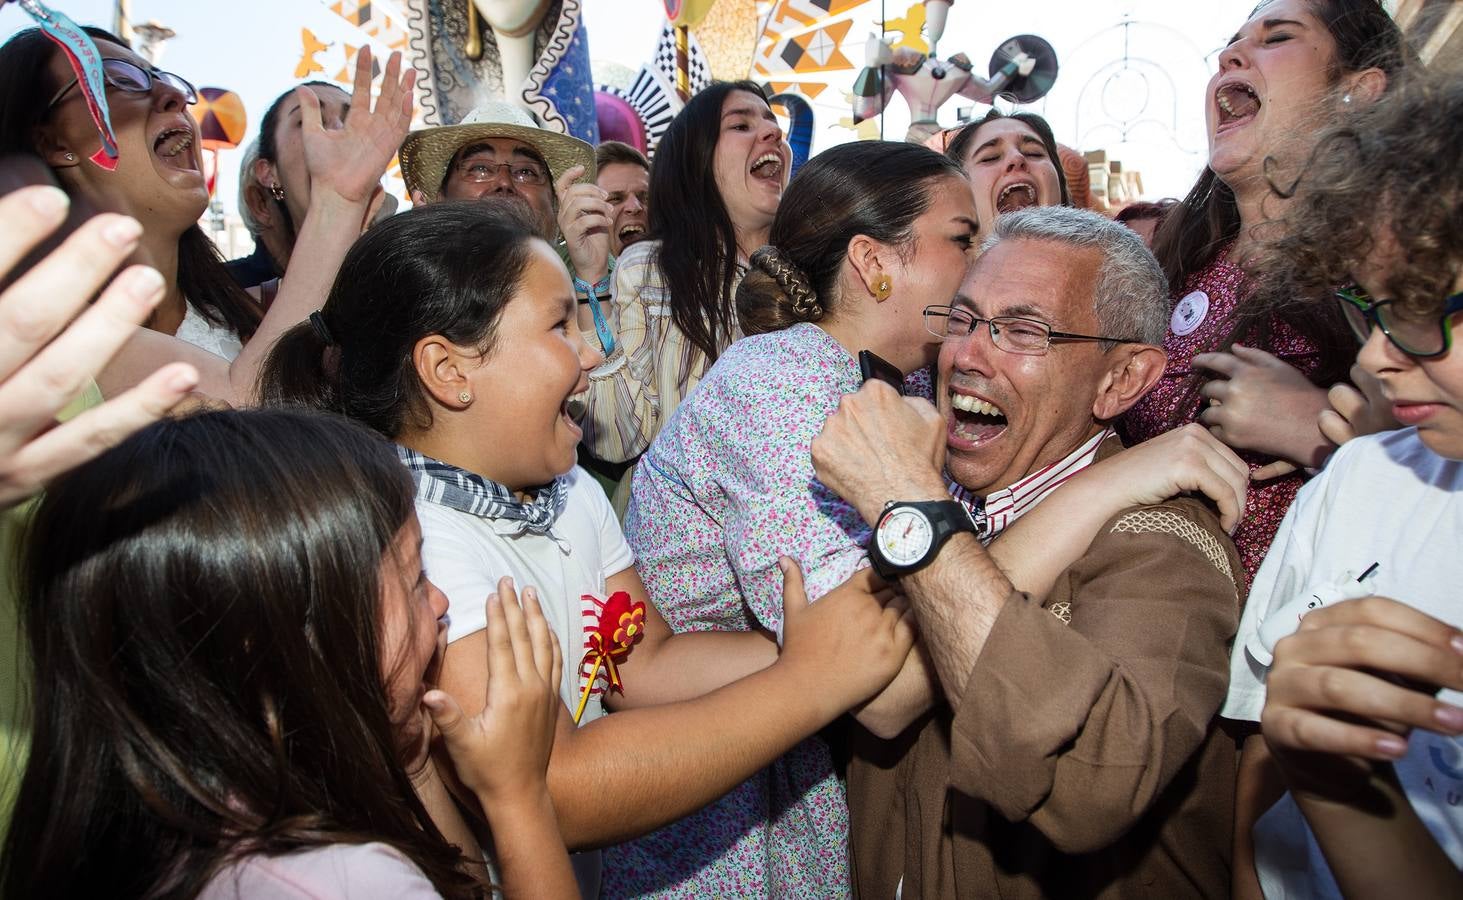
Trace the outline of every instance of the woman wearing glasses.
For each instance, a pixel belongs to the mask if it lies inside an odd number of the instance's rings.
[[[1350,439],[1300,492],[1255,579],[1234,646],[1226,717],[1259,724],[1262,733],[1244,744],[1239,799],[1251,798],[1251,814],[1237,807],[1237,821],[1253,827],[1255,868],[1266,897],[1458,897],[1463,891],[1463,643],[1463,558],[1456,552],[1463,535],[1463,353],[1455,339],[1463,314],[1463,121],[1463,73],[1453,67],[1414,75],[1394,95],[1321,137],[1286,219],[1287,236],[1266,249],[1261,294],[1329,304],[1345,316],[1363,342],[1357,364],[1375,380],[1402,429]],[[1332,296],[1336,284],[1353,286]]]
[[[946,324],[938,309],[925,318],[925,304],[953,302],[970,265],[977,215],[968,182],[958,163],[925,148],[904,143],[856,142],[829,149],[811,160],[792,182],[736,296],[740,327],[748,336],[729,347],[665,425],[637,469],[625,529],[645,584],[673,630],[781,631],[779,553],[794,553],[804,568],[808,595],[815,600],[863,565],[869,532],[858,513],[815,479],[809,447],[842,397],[860,388],[859,350],[870,350],[904,375],[935,360]],[[805,742],[711,807],[646,838],[606,852],[606,894],[614,896],[847,896],[847,805],[826,744],[816,737]],[[854,713],[859,722],[879,736],[894,737],[921,711],[909,693],[931,700],[929,675],[914,653],[892,686]],[[1005,569],[1023,588],[1038,589],[1066,565],[1043,547],[1044,559],[1022,560],[1019,540],[991,548]],[[1064,528],[1066,519],[1054,497],[1050,518],[1045,503],[1018,525],[1029,534]],[[1020,340],[1021,323],[1002,323],[1002,341]],[[1132,502],[1115,496],[1113,513]],[[1161,462],[1144,475],[1174,468]],[[1129,488],[1133,479],[1110,479]]]
[[[118,38],[100,29],[86,28],[100,53],[110,117],[121,155],[113,172],[89,161],[100,139],[68,58],[36,28],[19,32],[0,49],[0,155],[17,153],[41,156],[76,207],[125,213],[141,225],[116,232],[114,240],[131,248],[131,258],[159,270],[163,283],[148,301],[156,304],[146,327],[159,334],[134,338],[98,381],[106,394],[127,387],[168,359],[184,359],[197,365],[202,376],[200,391],[233,403],[251,398],[256,367],[276,336],[321,304],[341,259],[355,237],[371,195],[409,121],[411,72],[398,80],[399,58],[388,64],[381,97],[374,113],[369,100],[371,61],[365,50],[357,62],[354,104],[340,131],[322,128],[319,99],[308,90],[299,91],[301,105],[313,123],[305,132],[305,155],[315,187],[299,240],[309,249],[268,314],[233,282],[198,220],[209,202],[198,132],[188,107],[198,100],[193,86],[180,76],[156,69]]]

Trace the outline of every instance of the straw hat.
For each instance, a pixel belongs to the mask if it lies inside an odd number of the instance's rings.
[[[551,183],[557,181],[564,171],[576,165],[584,166],[583,182],[595,177],[594,150],[589,144],[576,138],[538,127],[524,109],[501,100],[491,100],[473,109],[459,125],[428,128],[409,133],[399,151],[400,168],[408,191],[420,190],[429,198],[437,198],[452,159],[462,148],[485,139],[502,138],[517,140],[534,148],[549,166]]]

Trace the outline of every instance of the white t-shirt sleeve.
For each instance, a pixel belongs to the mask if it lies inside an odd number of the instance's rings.
[[[495,576],[484,563],[484,551],[453,517],[459,514],[452,510],[425,503],[417,503],[417,512],[424,536],[422,558],[427,577],[449,598],[448,625],[448,641],[455,641],[486,628],[485,605],[488,595],[496,591],[498,578],[511,573],[505,571]]]
[[[1277,642],[1295,631],[1304,615],[1314,609],[1338,600],[1370,594],[1365,582],[1356,581],[1357,572],[1326,573],[1317,571],[1316,550],[1334,503],[1335,489],[1343,487],[1356,454],[1344,446],[1321,474],[1302,487],[1283,520],[1253,581],[1232,648],[1229,692],[1219,714],[1231,720],[1259,722],[1265,699],[1265,681]]]
[[[625,537],[619,520],[607,496],[597,482],[584,470],[576,468],[571,490],[581,496],[576,498],[571,496],[570,503],[581,502],[589,513],[598,534],[602,577],[606,579],[632,566],[635,560],[632,550]]]
[[[214,876],[199,895],[201,900],[249,900],[266,897],[282,900],[426,900],[441,896],[419,868],[392,847],[380,842],[358,845],[334,845],[277,856],[254,855],[224,869]]]

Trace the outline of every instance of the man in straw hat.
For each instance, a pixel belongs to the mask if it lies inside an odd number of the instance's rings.
[[[520,203],[536,224],[539,235],[559,248],[581,295],[608,296],[611,263],[609,235],[612,213],[604,191],[593,183],[595,160],[593,147],[577,138],[538,127],[523,109],[501,100],[490,100],[471,111],[459,125],[427,128],[410,133],[400,149],[401,172],[415,204],[471,199],[493,200]]]

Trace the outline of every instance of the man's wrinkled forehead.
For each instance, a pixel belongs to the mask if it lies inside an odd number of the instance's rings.
[[[1090,309],[1093,297],[1091,289],[1101,258],[1099,253],[1050,241],[1021,238],[1008,238],[998,242],[974,261],[952,304],[979,317],[1012,316],[1036,318],[1051,324],[1060,324],[1081,315],[1080,306],[1085,303]]]

